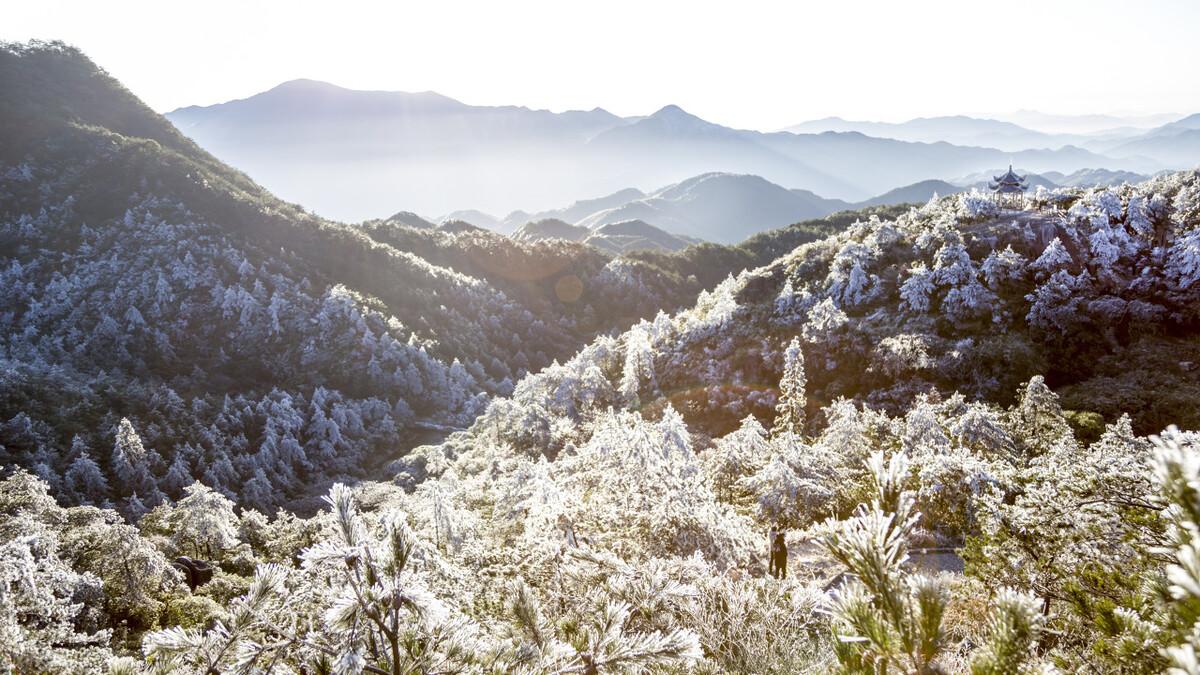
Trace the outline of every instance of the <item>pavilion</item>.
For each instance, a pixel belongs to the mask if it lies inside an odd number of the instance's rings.
[[[1008,171],[1003,176],[993,177],[993,183],[988,186],[993,192],[993,200],[1002,207],[1021,207],[1024,202],[1024,193],[1027,188],[1026,181],[1026,176],[1019,176],[1015,174],[1010,163]]]

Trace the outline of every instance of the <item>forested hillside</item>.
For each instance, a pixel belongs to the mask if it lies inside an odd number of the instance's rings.
[[[1200,372],[1200,172],[1189,171],[1113,188],[1038,190],[1018,212],[968,192],[913,207],[883,207],[792,225],[740,243],[613,258],[576,242],[523,242],[465,228],[457,234],[385,220],[353,227],[321,220],[280,201],[192,145],[76,51],[54,43],[0,48],[0,139],[0,667],[22,673],[915,673],[1193,673],[1200,644],[1200,434]]]
[[[134,516],[200,478],[216,489],[266,510],[310,494],[335,475],[358,475],[404,451],[422,434],[466,425],[482,410],[488,396],[507,392],[521,375],[570,356],[592,338],[687,301],[699,290],[638,262],[614,264],[588,247],[556,243],[518,244],[502,237],[425,231],[383,222],[359,229],[322,220],[276,198],[196,147],[75,50],[56,44],[7,45],[0,53],[2,141],[0,148],[0,322],[3,342],[0,462],[32,467],[68,500],[113,504]]]

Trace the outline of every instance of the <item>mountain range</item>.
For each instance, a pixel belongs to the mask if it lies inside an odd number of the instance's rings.
[[[520,241],[563,240],[579,242],[615,255],[636,251],[676,252],[698,242],[696,239],[675,235],[640,220],[633,219],[602,224],[593,228],[570,224],[558,219],[546,219],[524,224],[510,236]]]
[[[946,142],[959,145],[990,147],[1012,152],[1030,149],[1050,149],[1073,145],[1097,152],[1111,152],[1117,158],[1137,156],[1136,144],[1131,150],[1122,147],[1145,139],[1168,135],[1195,128],[1195,119],[1171,115],[1141,117],[1130,120],[1107,116],[1085,116],[1078,118],[1064,116],[1040,118],[1032,113],[1022,117],[1061,130],[1050,132],[1027,127],[1010,121],[961,115],[912,119],[898,123],[844,120],[838,116],[809,121],[786,128],[792,133],[855,132],[876,137],[924,143]],[[1171,164],[1170,156],[1152,151],[1141,154]],[[1133,122],[1145,124],[1151,121],[1167,121],[1161,125],[1134,126]],[[1108,122],[1109,126],[1096,127],[1103,122]],[[1063,128],[1076,130],[1063,132]]]
[[[839,211],[909,203],[924,203],[936,195],[944,196],[972,189],[985,190],[993,177],[1005,171],[999,167],[957,178],[954,182],[932,179],[903,186],[864,201],[852,203],[823,198],[803,190],[789,190],[757,176],[719,173],[703,174],[649,193],[631,188],[600,198],[577,201],[566,207],[532,214],[518,210],[502,218],[475,210],[457,211],[443,217],[442,221],[464,221],[525,240],[557,238],[588,243],[609,251],[629,251],[631,245],[606,243],[596,232],[604,226],[617,223],[637,223],[640,228],[654,228],[653,236],[639,237],[636,243],[655,250],[675,250],[691,241],[700,240],[724,243],[737,243],[755,234],[788,224],[820,218]],[[1023,171],[1031,188],[1109,186],[1144,181],[1148,176],[1131,172],[1085,169],[1070,173],[1050,172],[1041,175]]]
[[[646,116],[623,118],[599,109],[558,113],[512,106],[473,106],[433,93],[357,91],[300,79],[243,100],[173,111],[166,115],[186,135],[285,198],[298,201],[328,217],[354,222],[405,209],[421,213],[449,213],[468,205],[483,212],[542,211],[585,195],[604,195],[631,188],[645,192],[712,172],[756,175],[778,185],[806,190],[831,200],[862,201],[902,186],[930,179],[946,180],[1012,162],[1037,172],[1101,168],[1152,173],[1167,166],[1151,153],[1129,147],[1119,158],[1075,145],[1050,147],[1031,131],[1029,149],[1013,149],[872,137],[859,131],[799,133],[738,130],[709,122],[671,105]],[[995,139],[1013,129],[993,123]],[[978,123],[946,117],[968,127]]]
[[[1087,136],[1078,134],[1050,134],[1029,129],[1010,122],[964,116],[945,116],[947,117],[918,118],[900,123],[853,121],[835,117],[809,121],[789,127],[785,130],[793,133],[854,132],[875,137],[926,143],[946,142],[961,145],[991,147],[1006,151],[1018,151],[1031,148],[1055,148],[1073,144],[1082,144],[1091,139]]]

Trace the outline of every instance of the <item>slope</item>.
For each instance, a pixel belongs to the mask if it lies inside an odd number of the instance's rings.
[[[765,422],[773,418],[785,346],[798,337],[807,371],[808,419],[842,397],[890,414],[901,413],[923,396],[935,401],[954,394],[1002,405],[1010,404],[1020,384],[1039,374],[1061,394],[1068,418],[1085,435],[1128,412],[1140,433],[1155,432],[1170,424],[1200,425],[1191,399],[1198,394],[1194,366],[1200,362],[1200,248],[1200,173],[1167,175],[1136,186],[1058,191],[1066,218],[1031,212],[1020,217],[999,214],[989,202],[965,194],[946,197],[891,219],[873,218],[819,240],[797,246],[763,266],[728,279],[684,312],[639,324],[615,341],[601,340],[569,362],[521,381],[511,401],[493,407],[482,428],[522,451],[555,455],[568,443],[585,442],[571,431],[608,406],[654,417],[668,404],[682,415],[697,439],[731,433],[748,413]],[[531,438],[529,417],[543,417],[533,428],[563,430]],[[456,440],[446,452],[460,452],[470,437]],[[583,377],[595,367],[607,378]],[[524,425],[504,411],[520,412]]]
[[[0,462],[36,468],[78,501],[112,501],[133,515],[202,476],[208,484],[266,510],[302,497],[338,475],[358,475],[422,439],[470,422],[490,395],[507,390],[520,375],[570,355],[594,336],[651,314],[676,290],[646,265],[627,264],[614,271],[606,256],[545,254],[501,238],[486,240],[388,224],[394,243],[370,237],[366,229],[329,223],[279,199],[203,151],[74,49],[58,43],[33,43],[0,48],[0,81],[8,95],[0,104],[0,324],[4,339]],[[524,276],[508,285],[512,297],[481,277],[502,278],[530,256],[551,259],[554,265],[522,268]],[[563,298],[552,291],[564,278],[581,292]],[[443,265],[422,257],[409,242],[422,242],[421,252],[441,251]],[[78,474],[93,462],[100,473]]]

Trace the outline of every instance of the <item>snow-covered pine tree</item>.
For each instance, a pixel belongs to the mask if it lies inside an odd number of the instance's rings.
[[[784,367],[779,386],[779,398],[776,408],[776,416],[772,430],[775,435],[783,433],[803,434],[806,417],[805,409],[807,404],[806,393],[806,378],[804,357],[799,338],[793,337],[784,352]]]

